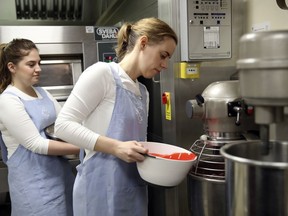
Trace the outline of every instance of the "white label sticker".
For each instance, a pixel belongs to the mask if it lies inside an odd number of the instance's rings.
[[[220,27],[216,26],[204,27],[204,48],[207,49],[213,49],[220,48],[220,38],[219,34],[220,30]]]
[[[191,67],[186,69],[186,73],[189,75],[193,74],[197,74],[198,72],[198,71],[197,67],[193,67],[195,68]]]
[[[94,27],[92,26],[86,26],[86,33],[94,33]]]
[[[265,22],[265,23],[254,24],[252,27],[252,32],[266,31],[270,30],[270,24],[269,22]]]

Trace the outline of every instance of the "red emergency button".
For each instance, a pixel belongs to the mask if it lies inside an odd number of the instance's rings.
[[[249,106],[248,104],[246,111],[247,115],[253,115],[254,111],[254,107],[253,106]]]
[[[162,97],[162,104],[167,104],[168,102],[168,98],[165,92],[164,94],[163,92]]]

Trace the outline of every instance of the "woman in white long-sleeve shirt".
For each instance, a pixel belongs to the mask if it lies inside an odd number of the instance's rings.
[[[90,216],[94,215],[117,216],[147,216],[147,187],[137,171],[135,162],[145,160],[142,154],[148,152],[138,141],[146,141],[149,96],[146,87],[136,80],[140,76],[151,78],[167,67],[169,59],[172,55],[177,43],[177,37],[174,31],[164,22],[156,18],[146,18],[134,23],[127,23],[123,25],[118,33],[118,46],[116,50],[119,63],[109,63],[99,62],[91,66],[84,71],[77,82],[72,92],[61,111],[56,121],[55,126],[56,135],[62,139],[85,149],[86,155],[82,164],[77,167],[78,171],[73,190],[73,210],[75,216]]]
[[[39,133],[30,117],[27,113],[20,98],[24,100],[31,101],[35,100],[35,98],[23,92],[16,87],[11,84],[7,86],[6,91],[14,94],[4,94],[1,96],[0,105],[1,109],[0,116],[0,128],[5,144],[8,148],[7,147],[8,153],[7,158],[11,157],[19,146],[20,144],[33,152],[40,154],[48,154],[49,139],[43,138]],[[61,106],[49,93],[44,90],[51,101],[53,101],[56,113],[59,113]],[[37,90],[37,94],[39,98],[42,98],[41,93],[40,95]],[[17,123],[17,127],[15,127],[15,123]]]
[[[12,216],[34,215],[37,216],[72,216],[72,191],[74,180],[74,176],[72,172],[72,168],[67,160],[59,155],[78,154],[79,148],[71,144],[48,139],[45,134],[44,129],[55,121],[58,113],[61,107],[53,97],[46,91],[42,87],[33,87],[39,80],[39,76],[41,72],[40,63],[40,56],[37,48],[32,41],[25,39],[14,39],[9,43],[0,45],[0,121],[0,128],[2,135],[0,141],[2,155],[8,167],[8,180],[12,209]]]

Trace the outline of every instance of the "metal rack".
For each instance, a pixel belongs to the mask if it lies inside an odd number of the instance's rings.
[[[224,180],[225,178],[225,161],[223,157],[220,153],[220,149],[223,145],[227,143],[227,142],[204,140],[196,140],[191,147],[190,150],[192,152],[198,156],[197,161],[197,162],[192,168],[190,172],[191,173],[197,176],[212,179],[220,180]]]

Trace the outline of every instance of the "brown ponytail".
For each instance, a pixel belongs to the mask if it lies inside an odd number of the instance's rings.
[[[117,40],[117,45],[116,49],[115,49],[118,60],[119,61],[121,61],[126,54],[126,53],[128,49],[129,35],[130,35],[132,25],[130,23],[126,23],[124,24],[123,24],[118,33]],[[131,44],[131,43],[129,44],[130,46]]]
[[[135,45],[136,41],[139,37],[144,35],[148,37],[150,43],[158,43],[164,40],[165,36],[174,39],[175,43],[178,44],[178,39],[176,34],[172,28],[168,24],[161,20],[157,18],[152,17],[150,18],[145,18],[138,21],[133,24],[128,22],[123,24],[118,33],[117,42],[117,46],[115,50],[119,63],[128,52],[132,51]]]

